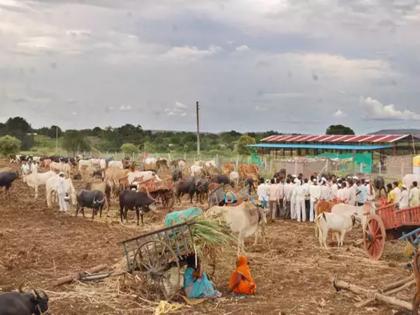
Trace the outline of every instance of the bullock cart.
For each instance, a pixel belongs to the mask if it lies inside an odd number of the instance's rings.
[[[187,222],[156,230],[122,242],[123,249],[126,257],[128,271],[139,275],[150,285],[157,287],[166,299],[170,300],[174,297],[181,287],[182,283],[181,269],[186,263],[186,257],[191,254],[195,254],[195,247],[191,227],[195,223]]]
[[[381,259],[385,245],[385,241],[387,237],[390,239],[398,237],[403,233],[412,231],[419,227],[420,227],[420,207],[415,207],[398,210],[395,204],[391,204],[378,208],[375,215],[368,215],[365,229],[364,230],[363,237],[364,247],[369,257],[375,260]],[[409,236],[413,238],[414,243],[418,234],[420,237],[420,233],[417,229],[417,232],[413,234],[409,233]]]

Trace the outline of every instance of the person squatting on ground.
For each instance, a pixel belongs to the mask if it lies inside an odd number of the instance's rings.
[[[216,298],[221,297],[221,293],[215,289],[213,284],[208,278],[207,274],[202,271],[200,262],[199,258],[195,255],[189,255],[187,258],[187,268],[184,273],[184,290],[188,298]]]
[[[239,256],[237,260],[236,267],[235,271],[232,274],[229,281],[229,290],[237,294],[252,295],[256,293],[256,285],[252,276],[248,263],[247,257],[243,256]]]

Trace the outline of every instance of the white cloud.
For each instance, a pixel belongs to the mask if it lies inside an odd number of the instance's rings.
[[[242,45],[237,47],[236,46],[235,51],[240,52],[245,52],[250,50],[250,48],[246,45]]]
[[[266,106],[262,105],[256,105],[255,108],[256,111],[261,112],[265,112],[269,110],[270,109]]]
[[[332,115],[337,118],[342,118],[347,116],[347,114],[341,110],[339,109]]]
[[[375,99],[370,97],[366,97],[361,99],[361,103],[365,110],[367,119],[376,120],[420,120],[420,114],[411,111],[407,109],[400,110],[396,108],[395,104],[390,104],[386,105]]]
[[[165,108],[164,111],[168,116],[178,116],[183,117],[187,116],[187,111],[185,110],[189,107],[188,106],[178,101],[176,101],[174,106]]]
[[[175,103],[175,107],[179,108],[184,109],[188,108],[188,106],[180,102],[176,101]]]
[[[132,106],[130,105],[121,105],[119,108],[120,111],[130,111],[132,110]]]
[[[66,35],[77,37],[90,37],[91,35],[91,31],[87,30],[75,29],[71,29],[73,30],[67,30],[65,31]]]
[[[218,54],[222,49],[218,46],[211,45],[208,49],[200,49],[195,46],[178,46],[170,48],[167,52],[162,55],[163,59],[164,58],[183,61],[181,60],[195,60],[214,55]]]

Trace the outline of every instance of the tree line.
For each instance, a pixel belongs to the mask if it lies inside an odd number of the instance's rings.
[[[141,151],[161,153],[172,152],[194,152],[196,148],[196,136],[195,132],[158,131],[144,130],[141,125],[126,124],[119,127],[95,127],[91,129],[71,130],[63,130],[58,126],[54,125],[50,127],[34,128],[22,117],[14,117],[9,119],[4,123],[0,123],[0,151],[3,155],[12,154],[20,150],[28,151],[34,147],[36,137],[43,136],[52,140],[58,137],[61,148],[70,154],[74,154],[94,150],[105,152],[117,152],[121,151],[127,154],[136,153]],[[246,145],[255,143],[268,135],[279,134],[275,131],[242,133],[233,130],[219,133],[202,133],[200,137],[201,151],[212,153],[222,153],[233,152],[246,155],[251,152]]]
[[[108,152],[123,152],[128,155],[139,152],[165,153],[170,152],[194,152],[196,148],[196,134],[193,132],[159,131],[144,130],[141,125],[126,124],[119,127],[95,127],[91,129],[71,130],[62,130],[59,126],[53,125],[49,127],[33,128],[23,117],[9,118],[5,123],[0,123],[0,153],[4,155],[16,153],[22,150],[27,151],[33,148],[37,136],[43,136],[51,140],[58,138],[61,148],[71,154],[93,151]],[[241,133],[233,130],[219,133],[202,133],[200,137],[201,151],[213,154],[224,154],[235,153],[248,156],[252,150],[246,145],[253,144],[270,135],[279,134],[275,131]],[[341,125],[332,125],[327,128],[326,134],[355,134],[351,128]]]

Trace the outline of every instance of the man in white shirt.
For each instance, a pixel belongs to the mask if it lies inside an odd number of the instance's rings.
[[[296,218],[298,222],[305,221],[306,221],[305,199],[305,190],[299,179],[296,183],[295,191],[296,199]]]
[[[271,221],[274,221],[277,215],[277,201],[278,203],[277,192],[278,188],[274,178],[272,180],[271,178],[271,183],[268,187],[269,208],[269,210],[271,214]]]
[[[258,201],[259,199],[260,204],[263,209],[266,209],[268,204],[268,188],[264,181],[264,179],[263,179],[259,181],[261,182],[260,183],[257,189]]]
[[[287,219],[291,218],[291,203],[292,187],[290,179],[289,178],[286,181],[285,185],[284,183],[284,196],[283,200],[284,202],[285,214],[284,218]]]
[[[398,203],[401,199],[401,192],[402,194],[400,187],[399,189],[399,184],[398,182],[394,182],[393,185],[394,187],[392,191],[395,198],[395,202]]]
[[[330,187],[327,186],[327,181],[324,177],[321,181],[321,195],[320,199],[328,201],[330,200],[331,192]]]
[[[291,215],[291,219],[293,220],[297,219],[296,204],[296,192],[297,182],[299,181],[296,177],[293,182],[292,184],[291,182],[292,189],[290,203]]]
[[[281,179],[277,184],[276,194],[277,198],[278,216],[281,217],[284,211],[284,184]]]
[[[369,179],[366,179],[365,181],[365,185],[367,189],[367,200],[369,201],[373,201],[375,198],[375,192],[373,186],[371,184]]]
[[[354,206],[356,205],[357,199],[357,191],[356,193],[357,186],[355,182],[352,181],[354,180],[349,180],[349,189],[348,187],[349,195],[348,204]]]
[[[310,186],[309,182],[307,178],[304,179],[303,187],[305,199],[305,210],[304,208],[305,214],[305,219],[310,217]]]
[[[412,207],[418,207],[420,204],[420,192],[419,190],[417,181],[414,181],[412,184],[412,188],[410,189],[409,196],[409,206]]]
[[[401,196],[398,205],[400,210],[401,209],[405,209],[409,207],[409,193],[405,185],[402,185],[402,189],[400,195]]]
[[[311,223],[312,222],[314,221],[315,210],[316,204],[320,198],[321,196],[321,188],[317,183],[316,179],[314,179],[311,184],[309,190],[310,188],[309,194],[310,192],[310,213],[309,217]]]
[[[331,193],[330,200],[334,200],[337,199],[338,190],[338,186],[337,181],[336,179],[333,179],[331,187]]]

